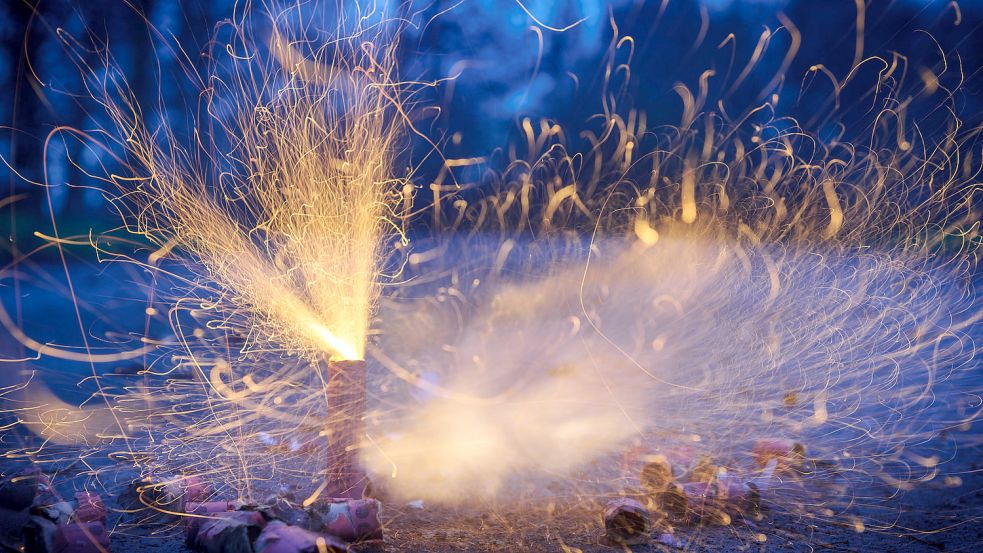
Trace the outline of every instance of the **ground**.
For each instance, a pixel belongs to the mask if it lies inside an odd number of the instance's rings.
[[[871,482],[849,512],[863,522],[862,528],[850,518],[836,516],[828,519],[793,512],[787,506],[766,501],[760,516],[748,520],[737,516],[730,525],[698,525],[676,528],[677,545],[669,546],[655,542],[630,547],[635,552],[677,550],[700,551],[881,551],[885,552],[948,551],[974,552],[983,550],[983,433],[972,427],[960,435],[960,445],[944,463],[944,473],[897,497],[889,486]],[[601,552],[618,550],[602,544],[603,530],[599,503],[584,499],[558,496],[548,510],[542,505],[526,509],[504,503],[489,503],[480,508],[453,509],[427,504],[421,510],[396,501],[383,505],[384,543],[359,546],[358,551],[384,550],[388,552],[515,551]],[[113,512],[110,517],[113,552],[186,551],[181,521],[153,519],[129,511],[124,492],[137,473],[128,461],[102,456],[80,457],[79,450],[49,445],[35,462],[52,478],[57,489],[65,495],[86,486],[102,493]],[[73,328],[71,304],[45,291],[43,283],[21,289],[25,320],[31,321],[32,329],[40,333],[46,328]],[[103,316],[115,310],[123,313],[113,320],[124,325],[142,322],[144,307],[113,290],[126,280],[118,276],[109,279],[101,272],[84,273],[75,284],[89,288],[89,297],[102,301]],[[80,374],[62,362],[45,365],[43,360],[7,365],[1,385],[8,385],[25,375],[24,368],[42,368],[43,376],[52,388],[64,387],[66,399],[72,399]],[[6,432],[0,453],[21,449],[14,433]],[[18,348],[10,336],[0,335],[0,349],[9,358]],[[25,464],[25,460],[0,460],[0,471],[6,473]],[[12,306],[12,289],[3,290],[5,306]]]

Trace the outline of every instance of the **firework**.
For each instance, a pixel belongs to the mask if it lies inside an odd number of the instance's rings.
[[[555,121],[520,120],[523,141],[502,159],[445,159],[424,200],[413,170],[398,174],[403,138],[416,131],[396,64],[398,25],[358,12],[320,43],[307,36],[300,12],[288,11],[234,21],[228,47],[206,77],[196,77],[202,104],[192,135],[154,126],[118,70],[79,64],[113,125],[83,136],[100,144],[122,169],[104,176],[125,229],[153,245],[152,253],[121,254],[96,244],[100,254],[148,269],[174,339],[97,360],[150,355],[138,380],[103,395],[107,408],[76,408],[41,390],[29,394],[24,423],[41,437],[123,455],[141,468],[139,503],[169,514],[214,517],[208,526],[189,525],[189,540],[218,540],[226,533],[248,543],[247,524],[265,525],[260,541],[293,542],[303,551],[335,543],[317,531],[355,540],[359,505],[378,516],[376,500],[330,501],[372,492],[387,504],[494,512],[502,526],[584,534],[601,520],[617,541],[646,542],[653,531],[675,545],[674,528],[759,520],[763,508],[867,528],[853,510],[891,504],[869,492],[872,480],[897,494],[940,475],[944,445],[931,441],[940,434],[967,429],[980,417],[973,342],[983,311],[975,292],[979,244],[979,160],[972,155],[979,132],[951,115],[938,135],[921,134],[906,112],[912,85],[880,75],[864,134],[827,139],[807,124],[777,115],[779,74],[761,94],[762,103],[735,119],[708,92],[714,72],[705,72],[696,91],[677,85],[683,116],[676,124],[649,128],[645,115],[612,102],[634,41],[616,34],[607,53],[603,110],[578,147]],[[229,511],[242,504],[266,505],[293,526]],[[86,356],[41,344],[20,333],[20,342],[45,355]],[[415,224],[435,231],[411,242],[405,229]],[[340,530],[311,522],[322,515],[345,527]],[[794,46],[798,39],[793,23],[782,20]]]

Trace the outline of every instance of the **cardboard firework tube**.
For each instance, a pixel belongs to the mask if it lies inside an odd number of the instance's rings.
[[[379,518],[381,507],[380,502],[374,499],[350,499],[343,501],[332,501],[320,509],[323,525],[323,531],[327,533],[350,542],[356,542],[368,540],[379,540],[383,539],[382,527]]]
[[[678,522],[684,519],[686,515],[688,503],[687,497],[682,486],[678,484],[670,484],[667,489],[656,494],[656,500],[661,510],[672,520]]]
[[[226,500],[221,500],[219,501],[210,501],[198,503],[188,502],[185,507],[185,512],[187,513],[200,515],[234,511],[236,510],[236,506],[235,502]]]
[[[328,365],[327,401],[329,413],[330,429],[328,452],[327,479],[328,484],[327,491],[330,497],[360,499],[363,495],[367,482],[366,476],[359,464],[358,446],[364,431],[365,408],[366,364],[365,360],[331,360]]]
[[[604,520],[606,533],[605,538],[609,544],[625,544],[629,545],[643,543],[647,541],[652,530],[652,516],[646,507],[636,500],[629,498],[619,498],[609,502],[606,506],[604,514]]]
[[[650,494],[656,494],[666,491],[674,482],[674,476],[672,466],[668,460],[663,456],[657,456],[649,460],[643,466],[640,472],[640,481],[644,490]]]

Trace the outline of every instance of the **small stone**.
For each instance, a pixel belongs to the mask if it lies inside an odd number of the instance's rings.
[[[790,408],[795,407],[798,403],[798,396],[797,392],[793,391],[787,391],[783,397],[783,404],[786,408]]]
[[[671,547],[683,549],[686,545],[684,541],[678,538],[674,533],[670,532],[664,532],[658,537],[658,542],[664,545]]]

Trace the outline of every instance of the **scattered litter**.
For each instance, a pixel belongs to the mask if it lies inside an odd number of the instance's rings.
[[[416,499],[406,503],[406,507],[416,510],[424,510],[424,501],[421,499]]]

